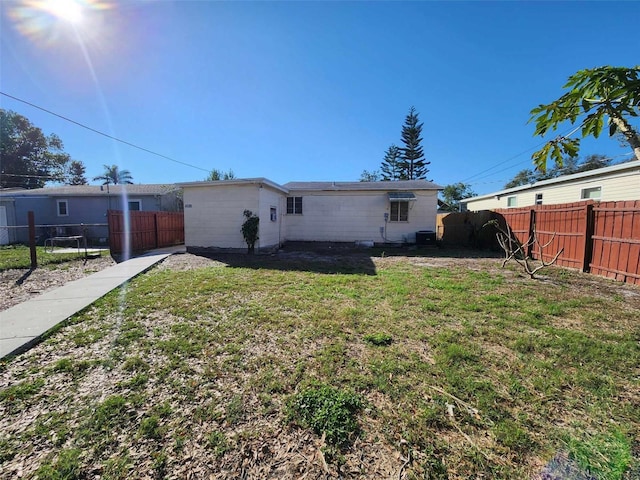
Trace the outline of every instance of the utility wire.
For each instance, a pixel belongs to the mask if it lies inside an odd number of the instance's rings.
[[[556,172],[558,176],[546,178],[538,180],[534,180],[534,183],[538,181],[547,180],[560,177],[567,174],[578,173],[582,173],[589,170],[570,172],[571,167],[565,167],[554,171],[555,174]],[[476,181],[468,182],[469,185],[480,185],[500,183],[507,183],[514,179],[512,178],[504,180],[495,180],[480,182],[482,181]],[[610,156],[600,159],[604,161],[611,160],[615,160],[624,157],[632,156],[634,152],[630,152],[626,153],[613,156]],[[607,166],[610,166],[624,163],[627,161],[620,161],[612,164]],[[513,167],[506,167],[508,168],[493,173],[493,174],[500,173]],[[527,159],[525,162],[521,162],[513,166],[520,165],[528,161]],[[577,166],[578,167],[582,166],[579,163]]]
[[[184,162],[172,158],[118,138],[95,129],[66,117],[24,100],[0,91],[0,94],[7,97],[35,108],[57,117],[81,127],[103,136],[129,146],[151,154],[179,164],[203,171],[209,172],[209,170]]]
[[[475,178],[488,172],[515,159],[524,154],[537,149],[549,141],[544,141],[509,158],[490,167],[461,181],[464,183],[471,179]],[[579,130],[582,126],[582,122],[578,127],[568,131],[564,134],[559,136],[558,138],[564,138],[569,137]],[[526,162],[519,162],[519,163],[505,168],[496,172],[492,172],[490,175],[495,175],[493,174],[500,173],[513,167],[519,165]],[[479,179],[485,178],[489,175],[484,175]]]

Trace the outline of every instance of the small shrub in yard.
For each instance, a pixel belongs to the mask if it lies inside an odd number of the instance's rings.
[[[372,334],[365,335],[364,340],[368,343],[377,346],[387,346],[391,344],[393,339],[391,335],[383,333],[376,333]]]
[[[325,435],[325,440],[329,446],[340,448],[348,446],[353,440],[359,431],[356,415],[363,406],[363,401],[357,394],[346,391],[342,391],[327,385],[315,385],[307,388],[291,397],[287,404],[287,419],[304,427],[310,428],[318,435]]]

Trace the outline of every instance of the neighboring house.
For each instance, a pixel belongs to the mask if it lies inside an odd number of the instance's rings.
[[[153,185],[89,185],[50,187],[29,190],[21,189],[0,190],[0,244],[14,243],[19,242],[24,243],[28,241],[28,211],[34,211],[38,242],[42,243],[46,237],[58,235],[63,236],[84,234],[92,241],[105,243],[108,237],[107,218],[107,210],[123,210],[126,205],[130,211],[178,211],[182,209],[181,191],[176,185]],[[19,228],[2,228],[4,226]]]
[[[243,250],[247,247],[241,232],[244,209],[259,215],[259,239],[255,248],[265,250],[276,248],[288,241],[392,243],[415,242],[417,231],[428,230],[435,231],[436,219],[438,185],[423,180],[378,182],[293,182],[281,185],[264,178],[219,181],[180,183],[184,191],[185,225],[185,245],[192,251],[200,249],[218,249]]]
[[[629,162],[541,181],[534,183],[503,190],[462,200],[467,210],[474,211],[521,207],[537,205],[557,204],[574,202],[584,200],[612,201],[633,200],[640,200],[640,161]]]

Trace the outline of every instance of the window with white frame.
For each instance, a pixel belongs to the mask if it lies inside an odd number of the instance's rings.
[[[542,205],[543,203],[543,194],[541,193],[537,193],[535,196],[535,204],[538,205]]]
[[[270,208],[270,219],[272,222],[276,222],[277,220],[277,211],[276,207],[272,206]]]
[[[57,200],[57,215],[60,216],[67,216],[69,215],[68,202],[67,200]]]
[[[130,200],[128,201],[128,205],[129,211],[141,211],[142,209],[142,201],[138,199],[134,200]]]
[[[515,195],[507,197],[507,207],[517,207],[517,197],[518,196]]]
[[[600,199],[601,197],[601,188],[602,187],[598,186],[597,187],[593,187],[583,188],[581,191],[581,199]]]
[[[302,197],[287,197],[287,214],[302,214]]]
[[[405,201],[390,201],[390,222],[404,222],[408,221],[409,206],[409,202]]]

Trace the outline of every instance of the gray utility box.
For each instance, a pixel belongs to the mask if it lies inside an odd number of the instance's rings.
[[[416,245],[421,246],[436,246],[436,234],[434,231],[426,230],[421,231],[416,231]]]

